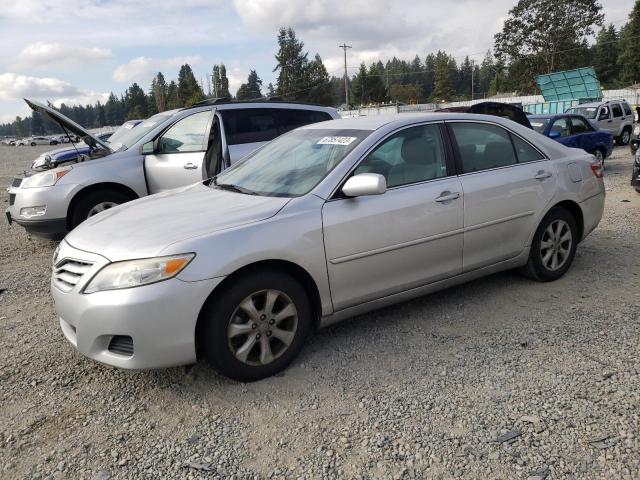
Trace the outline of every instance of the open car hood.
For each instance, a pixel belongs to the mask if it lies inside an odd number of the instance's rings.
[[[31,109],[39,113],[44,117],[49,120],[59,124],[65,129],[83,139],[87,137],[93,140],[93,142],[113,154],[113,150],[104,142],[70,119],[54,109],[48,106],[33,100],[25,99],[24,100]]]

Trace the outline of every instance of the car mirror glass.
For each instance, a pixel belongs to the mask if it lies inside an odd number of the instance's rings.
[[[154,143],[155,142],[151,141],[142,145],[140,150],[142,155],[150,154],[154,153],[155,149]]]

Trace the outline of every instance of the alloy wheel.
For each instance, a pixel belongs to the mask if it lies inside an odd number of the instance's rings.
[[[556,271],[563,267],[569,258],[573,241],[571,229],[568,223],[560,218],[550,223],[545,230],[541,239],[540,246],[540,252],[542,263],[548,270]]]
[[[267,365],[285,353],[295,338],[298,327],[298,313],[296,307],[291,298],[281,291],[273,289],[268,289],[253,293],[245,298],[236,308],[231,316],[227,329],[228,346],[236,359],[245,364],[253,366]]]
[[[118,203],[112,202],[106,201],[108,202],[102,202],[97,204],[89,210],[88,215],[87,213],[87,218],[91,217],[103,211],[114,207],[118,205]]]
[[[628,143],[630,139],[630,134],[628,130],[625,130],[622,134],[622,142],[624,145],[628,144]]]

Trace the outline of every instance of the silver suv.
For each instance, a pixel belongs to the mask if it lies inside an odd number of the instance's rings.
[[[234,102],[227,100],[206,101],[192,107],[160,113],[144,121],[115,143],[102,141],[68,118],[48,106],[27,99],[30,107],[61,126],[63,130],[79,136],[90,148],[89,154],[81,156],[77,163],[34,174],[26,174],[14,179],[9,190],[9,207],[6,212],[8,223],[15,222],[34,234],[50,238],[60,238],[89,217],[119,204],[148,195],[192,184],[214,176],[240,159],[281,134],[307,124],[340,118],[334,108],[269,100],[258,102]]]
[[[567,113],[579,114],[587,118],[596,128],[607,131],[613,135],[618,144],[625,145],[629,143],[633,129],[634,117],[632,109],[629,103],[625,100],[612,100],[604,102],[594,102],[582,104],[567,110]]]

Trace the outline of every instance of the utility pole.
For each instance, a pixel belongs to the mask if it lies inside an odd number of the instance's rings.
[[[342,48],[344,51],[344,71],[345,93],[345,99],[346,107],[348,110],[349,106],[348,82],[347,63],[347,59],[346,54],[348,49],[352,48],[352,46],[348,45],[345,42],[343,45],[339,45],[339,48]]]
[[[474,98],[474,60],[471,60],[471,99],[473,102]]]

